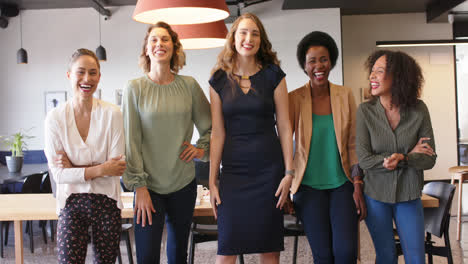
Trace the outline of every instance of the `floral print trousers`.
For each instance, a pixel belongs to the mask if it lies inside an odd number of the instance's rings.
[[[110,264],[114,264],[119,253],[119,249],[121,230],[121,211],[117,206],[116,201],[102,194],[82,193],[70,194],[67,199],[65,207],[61,211],[59,217],[57,231],[58,263],[63,264],[85,264],[88,243],[92,240],[94,256],[94,263]]]

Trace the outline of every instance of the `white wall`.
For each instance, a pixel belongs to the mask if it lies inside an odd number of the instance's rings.
[[[457,46],[456,50],[457,62],[457,79],[458,93],[457,95],[458,103],[459,129],[459,133],[460,141],[468,143],[468,103],[466,99],[468,98],[468,46]]]
[[[347,16],[342,17],[343,25],[344,81],[345,85],[353,88],[356,98],[360,98],[360,88],[368,88],[367,74],[364,69],[364,62],[372,51],[376,49],[375,42],[385,40],[411,40],[434,39],[452,39],[452,26],[447,23],[441,23],[427,24],[425,14],[421,13],[413,14],[377,15]],[[411,47],[413,48],[399,48],[414,57],[421,65],[425,79],[422,98],[428,106],[431,116],[434,132],[438,157],[436,165],[433,169],[425,173],[425,180],[434,179],[450,178],[448,168],[457,164],[457,150],[455,104],[455,85],[453,47]]]
[[[8,28],[0,30],[0,135],[10,134],[18,130],[32,127],[36,138],[29,143],[29,149],[43,149],[44,92],[64,90],[71,92],[66,77],[67,63],[73,51],[82,47],[94,50],[99,46],[98,16],[96,10],[89,8],[79,9],[27,10],[22,12],[23,26],[23,47],[28,51],[29,65],[16,65],[16,52],[20,48],[19,31],[19,17],[11,18]],[[264,23],[270,39],[281,60],[283,69],[287,74],[286,80],[291,91],[307,82],[307,76],[302,72],[297,64],[295,55],[297,43],[307,33],[314,30],[321,30],[330,33],[341,47],[340,13],[338,9],[300,10],[281,11],[282,0],[273,1],[248,7],[242,10],[256,13]],[[102,45],[106,48],[108,61],[101,64],[102,79],[99,86],[102,91],[102,98],[114,103],[114,90],[124,87],[128,80],[142,76],[137,64],[138,57],[147,26],[133,21],[131,17],[134,6],[110,8],[113,14],[109,21],[102,20]],[[187,51],[187,66],[179,73],[194,76],[208,95],[208,81],[210,72],[221,49]],[[341,57],[330,77],[333,82],[342,84],[342,74]]]

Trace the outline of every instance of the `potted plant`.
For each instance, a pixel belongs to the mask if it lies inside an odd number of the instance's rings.
[[[26,134],[29,130],[25,132],[18,132],[12,135],[8,136],[0,136],[0,139],[2,139],[4,144],[8,147],[11,152],[11,156],[7,156],[5,157],[7,165],[9,172],[20,172],[22,167],[23,161],[23,150],[27,150],[26,149],[27,144],[26,144],[25,140],[33,138],[33,137]]]

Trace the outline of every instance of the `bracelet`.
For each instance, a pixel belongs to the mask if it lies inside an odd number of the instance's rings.
[[[408,160],[408,155],[407,154],[403,154],[404,158],[404,159],[402,160],[407,162]]]
[[[291,175],[293,179],[295,176],[295,170],[293,169],[291,170],[285,170],[285,175]]]
[[[361,180],[355,180],[354,179],[353,184],[362,184],[365,183]]]

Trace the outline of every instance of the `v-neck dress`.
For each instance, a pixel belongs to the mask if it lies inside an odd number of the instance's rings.
[[[218,255],[231,255],[272,252],[284,250],[283,239],[283,214],[281,210],[276,208],[277,199],[275,193],[284,174],[284,165],[282,152],[279,139],[276,130],[274,91],[286,74],[276,65],[268,65],[254,75],[250,76],[251,88],[248,93],[244,93],[237,82],[231,80],[224,71],[220,70],[214,73],[209,83],[219,95],[222,102],[222,109],[226,134],[222,156],[222,167],[219,179],[219,188],[221,203],[218,207]]]

